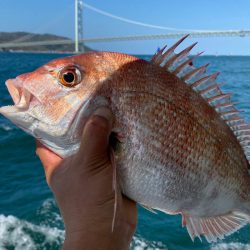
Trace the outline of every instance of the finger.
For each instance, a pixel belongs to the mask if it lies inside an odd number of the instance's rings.
[[[82,140],[79,152],[79,155],[83,156],[86,161],[88,157],[89,158],[92,158],[99,155],[99,156],[107,154],[109,142],[109,136],[111,132],[113,121],[113,117],[111,111],[107,108],[103,107],[96,110],[86,123],[83,130]]]
[[[36,143],[36,148],[37,146],[36,153],[40,159],[44,168],[45,172],[45,173],[50,172],[61,163],[63,159],[61,157],[54,153],[43,145],[41,142],[37,140]]]

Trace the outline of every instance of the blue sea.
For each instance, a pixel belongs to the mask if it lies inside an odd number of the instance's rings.
[[[0,169],[1,173],[0,178],[0,250],[7,249],[23,250],[44,249],[59,249],[62,244],[64,237],[64,232],[63,223],[53,196],[45,181],[44,174],[41,164],[36,156],[34,139],[23,132],[8,121],[5,117],[0,116]],[[216,243],[208,244],[204,239],[201,243],[197,238],[193,244],[185,228],[181,227],[181,217],[166,215],[162,213],[154,214],[138,206],[139,213],[139,217],[137,229],[131,244],[131,249],[139,250],[146,249],[160,249],[183,250],[189,249],[202,250],[231,250],[236,249],[243,250],[250,249],[250,226],[245,227],[224,240],[221,240]],[[233,101],[240,102],[237,107],[246,111],[243,115],[250,122],[250,57],[244,56],[202,56],[197,61],[196,66],[210,62],[209,72],[221,71],[218,81],[228,83],[222,87],[225,91],[234,93]],[[0,53],[0,106],[13,104],[5,86],[5,81],[18,75],[25,72],[31,71],[53,59],[64,56],[63,54],[43,54],[21,53]],[[150,56],[140,56],[148,60]]]

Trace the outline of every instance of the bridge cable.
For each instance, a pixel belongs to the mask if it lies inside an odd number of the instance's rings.
[[[84,3],[82,3],[84,7],[102,15],[115,19],[128,23],[132,24],[146,27],[151,28],[173,31],[179,31],[196,32],[214,32],[214,30],[199,30],[185,29],[181,29],[170,27],[155,25],[142,22],[140,22],[125,18],[120,16],[114,15],[110,13],[97,8],[91,5]]]

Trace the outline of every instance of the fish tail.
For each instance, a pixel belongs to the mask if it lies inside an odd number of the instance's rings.
[[[238,230],[244,226],[250,223],[250,213],[248,214],[244,212],[233,211],[233,212],[224,215],[213,217],[194,217],[187,215],[183,214],[183,225],[185,225],[192,240],[194,240],[197,236],[201,241],[201,236],[204,236],[208,242],[215,242],[219,239],[224,239],[224,236],[230,235]]]

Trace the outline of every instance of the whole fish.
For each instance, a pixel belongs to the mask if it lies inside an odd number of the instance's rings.
[[[5,82],[15,105],[0,108],[0,112],[18,126],[41,141],[45,146],[64,158],[76,153],[79,147],[84,122],[94,110],[102,106],[110,107],[116,117],[112,135],[116,145],[114,155],[116,163],[118,183],[125,195],[146,207],[162,211],[169,214],[182,214],[182,222],[187,228],[192,239],[203,236],[210,242],[230,234],[250,222],[250,176],[248,172],[250,155],[250,126],[239,115],[239,111],[234,107],[229,94],[222,93],[216,81],[217,73],[210,75],[206,74],[206,65],[198,68],[194,68],[189,52],[195,44],[178,53],[174,52],[176,48],[186,37],[184,37],[169,49],[163,48],[148,62],[126,54],[103,52],[93,52],[55,60],[30,73],[24,74]]]

